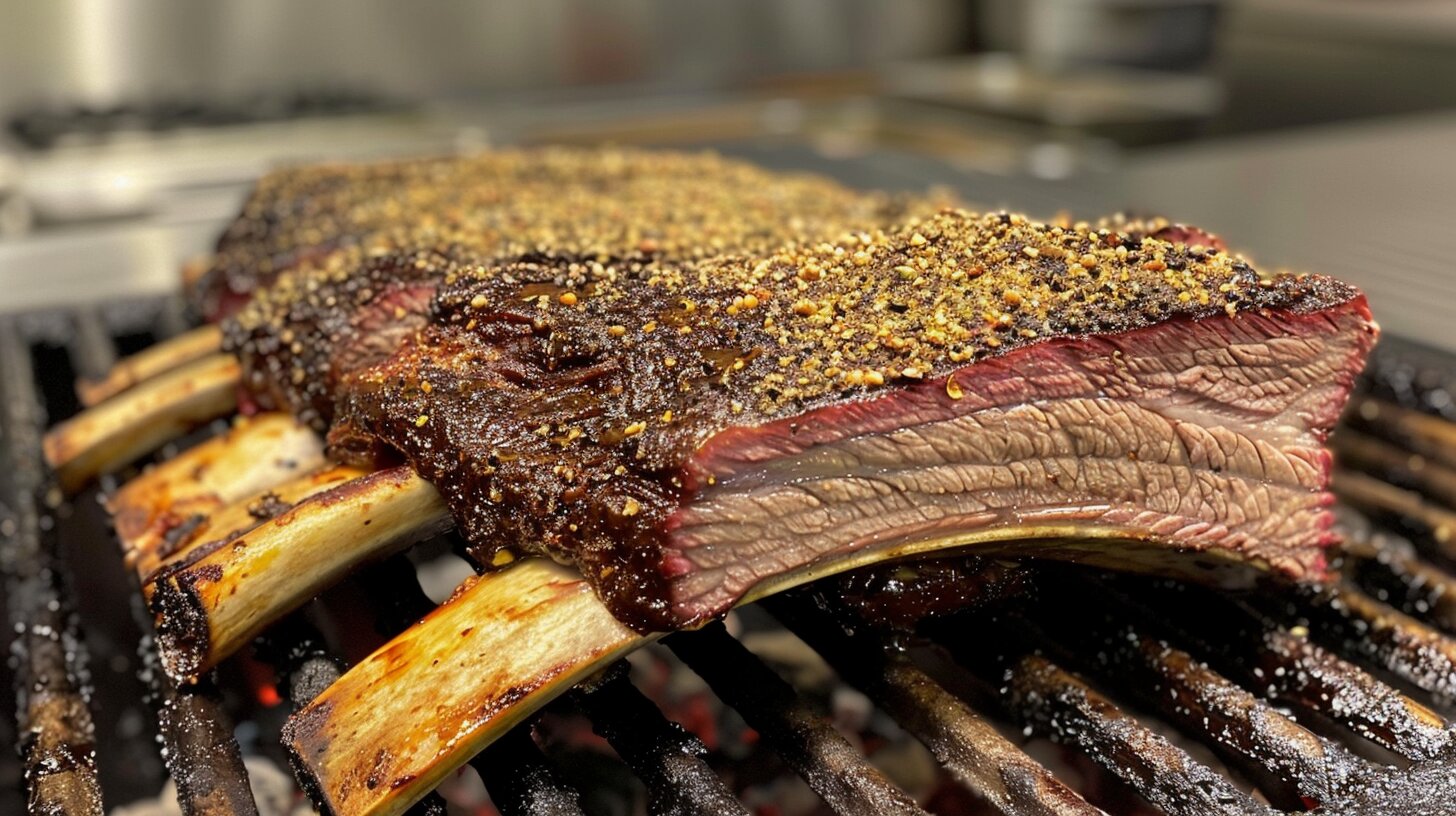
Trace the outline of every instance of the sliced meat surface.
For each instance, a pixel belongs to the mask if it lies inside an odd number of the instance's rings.
[[[751,429],[731,429],[710,440],[689,465],[688,476],[699,492],[668,518],[662,563],[679,616],[724,606],[790,565],[864,556],[905,543],[963,536],[1012,542],[1007,552],[1028,551],[1026,539],[1047,539],[1060,556],[1123,567],[1143,557],[1163,568],[1177,565],[1167,551],[1239,557],[1296,577],[1318,576],[1324,568],[1323,549],[1332,541],[1327,482],[1331,459],[1320,443],[1358,368],[1359,337],[1369,317],[1358,303],[1344,310],[1312,316],[1285,312],[1174,322],[1090,340],[1062,340],[1016,351],[886,397]],[[957,401],[945,392],[950,382],[963,396]]]

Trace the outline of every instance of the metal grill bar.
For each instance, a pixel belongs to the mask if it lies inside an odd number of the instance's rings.
[[[1383,336],[1370,355],[1363,380],[1363,388],[1379,399],[1388,401],[1433,417],[1456,421],[1456,404],[1451,397],[1456,391],[1456,368],[1449,354],[1388,334]]]
[[[1192,669],[1191,663],[1179,667],[1160,643],[1145,654],[1143,639],[1135,635],[1126,646],[1112,642],[1117,634],[1074,626],[1074,631],[1051,636],[1046,629],[1014,612],[989,621],[994,634],[988,643],[971,642],[951,633],[965,627],[942,623],[937,632],[958,662],[984,675],[1009,680],[1002,699],[1010,711],[1043,734],[1080,747],[1094,761],[1125,782],[1149,802],[1170,815],[1272,813],[1235,787],[1216,771],[1196,761],[1057,664],[1083,660],[1090,645],[1105,651],[1088,663],[1098,670],[1114,673],[1120,688],[1155,684],[1169,677],[1176,683],[1165,694],[1181,693],[1182,703],[1170,706],[1176,721],[1195,722],[1189,705],[1199,705],[1199,692],[1215,692],[1201,702],[1214,717],[1193,731],[1217,748],[1222,747],[1241,764],[1267,775],[1258,762],[1229,743],[1220,747],[1216,731],[1221,724],[1267,745],[1275,739],[1232,712],[1219,710],[1244,701],[1238,698],[1217,700],[1217,692],[1230,690],[1189,678],[1176,669]],[[1045,591],[1052,596],[1087,598],[1103,596],[1083,585],[1080,590],[1054,583]],[[1068,609],[1040,598],[1033,606],[1047,605],[1046,616],[1060,618],[1069,614]],[[1096,616],[1097,612],[1083,608],[1069,612],[1074,616]],[[1123,652],[1120,666],[1107,649]],[[1118,633],[1127,638],[1129,629]]]
[[[1337,456],[1342,467],[1351,468],[1416,491],[1449,507],[1456,507],[1456,468],[1405,450],[1376,437],[1348,429],[1342,429],[1330,439],[1331,447]]]
[[[94,731],[84,680],[85,647],[77,635],[75,618],[61,588],[66,581],[62,564],[42,541],[41,501],[49,485],[41,457],[41,431],[44,425],[28,348],[16,326],[8,321],[0,324],[0,415],[5,438],[4,477],[7,484],[0,508],[0,569],[4,578],[10,629],[15,638],[10,650],[19,657],[15,678],[17,717],[31,813],[64,814],[101,814],[102,804],[95,764]]]
[[[665,642],[673,652],[709,684],[715,693],[745,719],[836,813],[881,816],[925,814],[908,795],[894,786],[837,731],[798,696],[794,689],[727,632],[723,624],[715,622],[695,632],[671,636]]]
[[[238,743],[220,697],[210,677],[183,688],[166,678],[157,656],[151,615],[141,606],[139,585],[134,596],[138,601],[134,610],[144,635],[139,649],[158,700],[158,723],[165,747],[164,762],[177,787],[179,803],[185,816],[254,816],[258,813]],[[74,367],[85,374],[90,367],[102,371],[116,359],[115,348],[97,310],[77,311],[70,352]]]
[[[1347,573],[1353,581],[1374,591],[1378,598],[1408,615],[1421,618],[1449,634],[1456,634],[1456,577],[1408,553],[1384,552],[1375,558],[1354,557]]]
[[[1270,630],[1263,639],[1264,651],[1255,656],[1251,671],[1264,679],[1272,695],[1336,720],[1358,734],[1408,759],[1428,761],[1449,753],[1455,736],[1444,719],[1434,712],[1378,680],[1368,673],[1315,645],[1284,630]]]
[[[1396,444],[1408,451],[1456,468],[1456,423],[1379,399],[1358,397],[1345,415],[1346,425]]]
[[[1393,520],[1401,527],[1412,530],[1420,540],[1446,559],[1456,560],[1456,511],[1430,503],[1419,493],[1401,488],[1360,472],[1337,469],[1332,477],[1332,489],[1341,499],[1380,520]]]
[[[1199,645],[1200,651],[1216,661],[1220,670],[1242,682],[1245,687],[1327,718],[1387,749],[1412,759],[1433,758],[1446,752],[1456,737],[1439,715],[1355,665],[1283,627],[1246,604],[1215,593],[1179,585],[1139,586],[1138,602],[1112,582],[1082,578],[1079,592],[1096,594],[1135,611],[1139,620],[1159,620],[1182,639]]]
[[[171,337],[193,328],[195,322],[188,317],[189,308],[183,296],[179,294],[163,298],[155,323],[162,337]]]
[[[560,780],[525,728],[519,726],[488,747],[471,762],[481,776],[496,808],[505,816],[583,816],[577,792]]]
[[[1237,814],[1241,816],[1270,816],[1274,811],[1260,804],[1216,773],[1144,726],[1073,675],[1044,658],[1031,655],[1014,664],[1009,673],[1011,704],[1043,732],[1079,746],[1095,761],[1133,787],[1150,802],[1172,816],[1203,816],[1207,814]]]
[[[257,658],[274,666],[291,706],[295,711],[304,706],[342,675],[343,662],[328,649],[321,633],[296,613],[275,626],[254,645]]]
[[[1379,597],[1407,614],[1422,618],[1450,633],[1456,633],[1456,576],[1419,558],[1410,542],[1391,533],[1370,531],[1366,530],[1353,531],[1346,525],[1343,551],[1347,560],[1346,573],[1357,583],[1372,588]]]
[[[99,378],[112,368],[117,359],[115,347],[106,328],[99,306],[93,305],[77,309],[73,314],[73,332],[70,345],[71,362],[79,378]]]
[[[1311,607],[1314,617],[1313,629],[1328,637],[1340,634],[1339,647],[1345,652],[1375,660],[1389,671],[1432,695],[1446,705],[1456,704],[1456,641],[1372,598],[1357,587],[1347,583],[1337,589],[1314,598]]]
[[[1251,763],[1293,788],[1307,801],[1326,802],[1344,794],[1371,770],[1368,763],[1290,720],[1266,703],[1197,661],[1191,654],[1141,632],[1124,614],[1106,617],[1068,615],[1062,607],[1053,623],[1043,619],[1043,625],[1059,624],[1059,642],[1078,644],[1076,658],[1156,710],[1168,721],[1210,742],[1225,758],[1244,768]]]
[[[571,697],[591,722],[594,730],[605,738],[647,787],[649,813],[679,816],[747,816],[749,812],[734,796],[703,759],[707,749],[699,740],[676,723],[666,719],[652,702],[642,695],[628,680],[625,664],[618,664],[599,683],[572,692]]]
[[[161,679],[163,700],[158,716],[161,730],[168,747],[166,765],[177,786],[179,803],[187,816],[221,816],[228,814],[255,816],[258,812],[248,781],[247,774],[229,717],[224,712],[221,699],[211,681],[207,680],[183,690]]]
[[[904,654],[887,652],[884,644],[870,636],[849,634],[811,598],[798,595],[766,599],[764,606],[798,636],[822,655],[843,679],[861,690],[929,748],[940,763],[962,784],[1007,814],[1052,814],[1086,816],[1100,813],[1033,759],[1005,739],[990,723],[914,665]]]

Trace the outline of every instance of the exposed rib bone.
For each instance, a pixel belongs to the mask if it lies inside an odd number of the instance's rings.
[[[546,560],[534,559],[466,583],[450,601],[357,665],[287,722],[283,740],[319,801],[335,814],[397,814],[439,784],[450,772],[504,732],[588,675],[650,641],[616,621],[577,572]],[[357,771],[377,758],[385,757],[384,767],[372,770],[373,784]]]
[[[449,527],[451,519],[437,491],[407,468],[402,466],[356,479],[314,496],[238,538],[197,547],[177,564],[159,571],[155,581],[144,588],[157,618],[158,642],[164,668],[175,678],[193,678],[245,645],[271,622],[296,608],[361,563],[386,556]]]
[[[157,572],[187,562],[199,548],[204,548],[212,542],[235,539],[310,497],[367,474],[358,468],[336,465],[324,467],[276,487],[269,488],[224,506],[205,516],[199,516],[196,524],[189,524],[164,537],[160,546],[130,553],[128,559],[144,583],[151,583]]]
[[[575,571],[539,558],[467,582],[445,605],[359,663],[290,720],[283,741],[319,803],[340,816],[381,816],[401,813],[458,766],[550,700],[622,655],[660,636],[638,634],[616,620],[584,580]],[[1039,552],[1069,557],[1080,549],[1065,538],[1118,538],[1105,531],[1059,527],[1054,530],[985,530],[949,538],[912,541],[876,552],[787,573],[754,588],[743,603],[870,562],[974,546],[981,552],[1027,550],[1026,538],[1047,537],[1032,545]],[[1105,541],[1092,543],[1092,548],[1110,549]]]
[[[206,325],[153,345],[116,363],[105,376],[98,379],[80,379],[76,384],[76,390],[82,404],[88,407],[96,405],[139,384],[186,364],[218,352],[221,347],[222,331],[217,325]]]
[[[87,410],[52,429],[43,440],[47,462],[55,469],[63,490],[76,490],[96,476],[131,462],[206,421],[227,415],[237,407],[236,394],[240,373],[239,362],[231,355],[217,354],[203,358],[151,380]]]
[[[316,434],[286,414],[265,414],[240,420],[225,433],[200,444],[163,463],[155,465],[120,488],[107,502],[126,557],[134,565],[146,559],[158,560],[157,552],[166,548],[169,537],[175,537],[183,527],[194,526],[219,508],[290,480],[323,464],[322,444]]]

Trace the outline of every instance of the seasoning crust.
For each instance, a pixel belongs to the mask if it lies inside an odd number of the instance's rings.
[[[663,581],[674,565],[661,543],[675,510],[705,485],[691,466],[693,456],[714,436],[733,427],[751,427],[934,382],[958,400],[956,371],[992,355],[1057,339],[1116,333],[1161,323],[1276,309],[1304,314],[1350,300],[1359,294],[1340,282],[1310,275],[1262,279],[1246,261],[1217,247],[1154,238],[1166,229],[1047,225],[1012,214],[948,210],[892,228],[845,231],[828,240],[793,242],[771,252],[692,261],[539,259],[450,270],[429,321],[385,361],[352,374],[342,386],[331,443],[336,456],[369,459],[383,447],[401,453],[444,493],[482,565],[503,565],[523,551],[577,563],[624,621],[644,629],[682,626],[667,613]]]
[[[436,286],[457,270],[522,259],[628,264],[657,260],[692,261],[730,253],[763,253],[790,242],[833,235],[847,228],[868,228],[935,211],[949,199],[857,192],[818,176],[774,173],[714,154],[547,148],[379,166],[308,168],[270,176],[222,241],[211,284],[249,290],[250,300],[227,325],[226,347],[241,356],[254,397],[266,406],[290,410],[321,430],[330,422],[334,390],[343,371],[392,348],[397,335],[420,325]]]

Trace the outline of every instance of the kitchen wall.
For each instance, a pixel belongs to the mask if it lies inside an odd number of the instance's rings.
[[[539,0],[532,2],[398,2],[394,0],[22,0],[0,3],[0,115],[21,105],[81,103],[100,106],[172,96],[193,98],[317,87],[349,87],[410,98],[431,98],[493,91],[625,82],[694,89],[784,72],[820,71],[945,51],[958,45],[969,3],[946,0]]]

